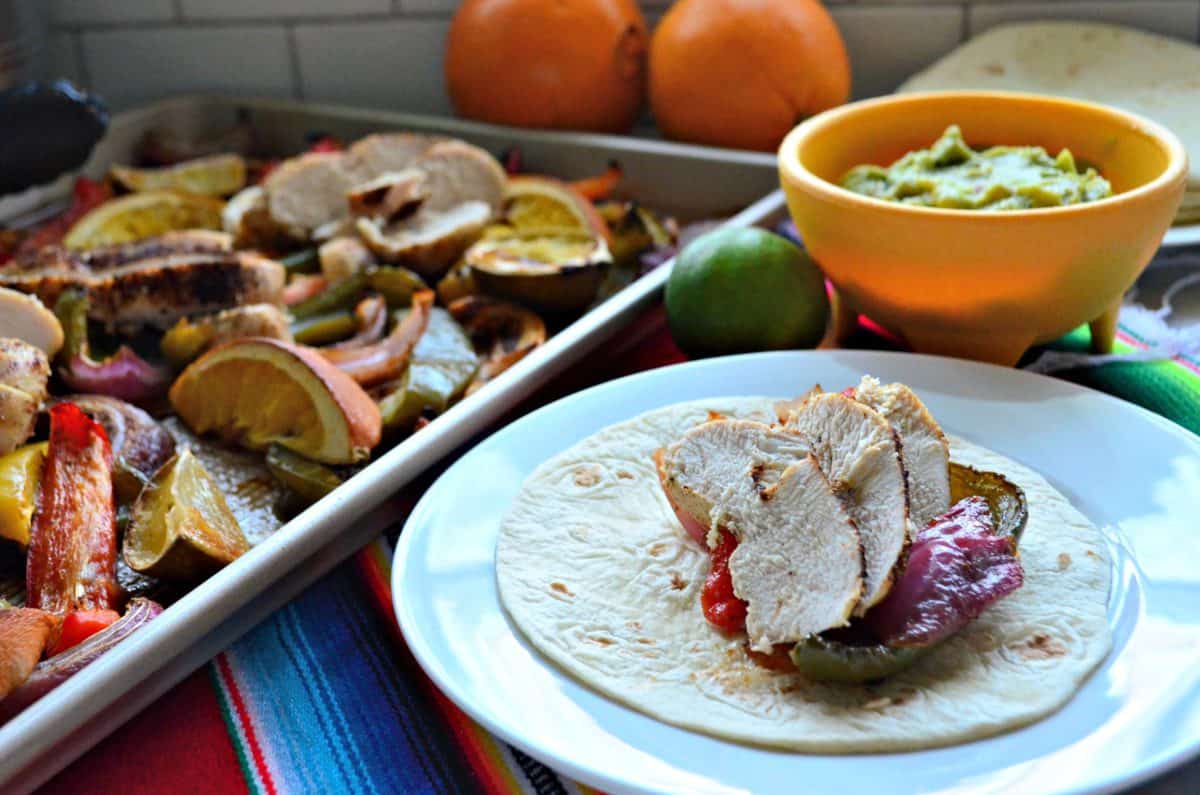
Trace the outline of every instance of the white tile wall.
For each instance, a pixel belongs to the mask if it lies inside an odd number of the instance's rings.
[[[968,33],[972,35],[1002,23],[1034,19],[1077,19],[1107,22],[1139,28],[1164,35],[1195,40],[1200,26],[1200,3],[1182,2],[1175,0],[1142,0],[1138,2],[1116,2],[1065,0],[1048,1],[1040,2],[1014,2],[983,4],[973,4],[968,13]]]
[[[278,19],[324,17],[349,17],[361,14],[389,14],[392,7],[392,0],[289,0],[285,2],[278,0],[181,0],[181,9],[185,20],[262,19]]]
[[[52,73],[73,78],[102,93],[115,110],[181,91],[225,91],[440,113],[451,110],[442,83],[441,56],[445,33],[460,0],[51,0],[47,5],[51,31],[46,50]],[[1008,21],[1057,17],[1105,20],[1193,40],[1200,34],[1200,0],[826,0],[852,53],[855,97],[888,92],[907,76],[956,46],[963,37]],[[640,0],[649,24],[654,25],[674,0]]]
[[[304,98],[313,100],[433,113],[451,113],[451,107],[444,89],[442,71],[442,50],[449,23],[444,20],[396,20],[385,22],[315,25],[297,25],[294,32],[301,87]]]
[[[956,4],[883,6],[841,5],[833,7],[831,11],[842,33],[851,57],[853,93],[855,97],[873,96],[891,92],[909,75],[926,66],[960,43],[964,24],[964,9]]]
[[[172,20],[176,14],[172,0],[51,0],[51,18],[57,24],[70,24],[115,23]]]
[[[286,29],[278,26],[249,26],[222,28],[151,28],[86,32],[82,33],[83,53],[91,88],[105,97],[114,110],[176,93],[210,91],[286,97],[295,96]]]

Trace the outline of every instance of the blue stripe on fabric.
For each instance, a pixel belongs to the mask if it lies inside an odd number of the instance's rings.
[[[450,738],[417,681],[403,672],[379,618],[364,601],[353,566],[345,564],[235,644],[229,654],[253,716],[280,792],[346,792],[370,790],[379,793],[426,793],[461,792],[473,782],[456,747],[449,749]]]

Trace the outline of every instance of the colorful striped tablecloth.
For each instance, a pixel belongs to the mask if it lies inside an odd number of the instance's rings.
[[[591,793],[484,732],[435,689],[409,654],[393,618],[388,582],[392,543],[402,518],[386,537],[378,539],[58,775],[45,787],[47,792],[82,793],[392,793]],[[1174,361],[1118,363],[1060,374],[1143,405],[1200,434],[1200,361],[1180,356]],[[647,313],[586,363],[554,383],[522,411],[595,383],[685,359],[667,335],[660,308]],[[1130,352],[1146,347],[1131,328],[1122,327],[1119,348]],[[1054,346],[1065,351],[1086,349],[1086,330],[1079,331]],[[409,506],[436,472],[405,492]],[[1200,787],[1200,767],[1179,774]],[[1170,792],[1199,791],[1178,788],[1179,779],[1167,786]],[[880,340],[865,335],[861,344],[879,346]]]

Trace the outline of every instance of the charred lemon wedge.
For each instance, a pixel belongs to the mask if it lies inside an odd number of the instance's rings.
[[[203,578],[231,562],[249,549],[249,544],[216,483],[189,449],[184,448],[157,472],[135,503],[123,543],[123,556],[131,569],[159,578],[175,580],[195,580]]]
[[[235,154],[219,154],[193,159],[167,167],[155,168],[137,168],[119,165],[111,166],[110,173],[112,179],[127,189],[135,192],[158,191],[173,191],[198,195],[220,197],[232,195],[245,187],[247,170],[244,158]]]
[[[549,312],[568,312],[582,310],[594,300],[612,259],[608,244],[608,226],[591,203],[569,184],[550,178],[535,175],[509,178],[500,222],[486,228],[480,240],[467,250],[462,260],[481,291],[492,296],[517,302],[537,310]]]
[[[222,211],[225,203],[217,198],[166,191],[149,191],[131,194],[104,203],[87,213],[72,226],[64,238],[64,246],[74,249],[88,249],[105,245],[126,243],[176,230],[197,229],[222,230]]]

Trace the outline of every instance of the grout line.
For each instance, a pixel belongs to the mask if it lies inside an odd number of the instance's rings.
[[[295,25],[290,23],[284,25],[287,44],[291,77],[293,98],[299,101],[305,101],[306,93],[299,58],[296,37]]]
[[[176,29],[181,27],[180,22],[185,20],[187,29],[223,29],[227,28],[273,26],[288,24],[331,24],[369,22],[396,21],[396,17],[389,13],[361,12],[335,15],[290,15],[285,17],[259,16],[240,18],[204,19],[188,17],[183,20],[141,20],[114,22],[72,23],[55,24],[53,29],[57,31],[96,32]],[[403,14],[405,19],[442,21],[449,21],[454,14],[438,11],[416,11]]]

